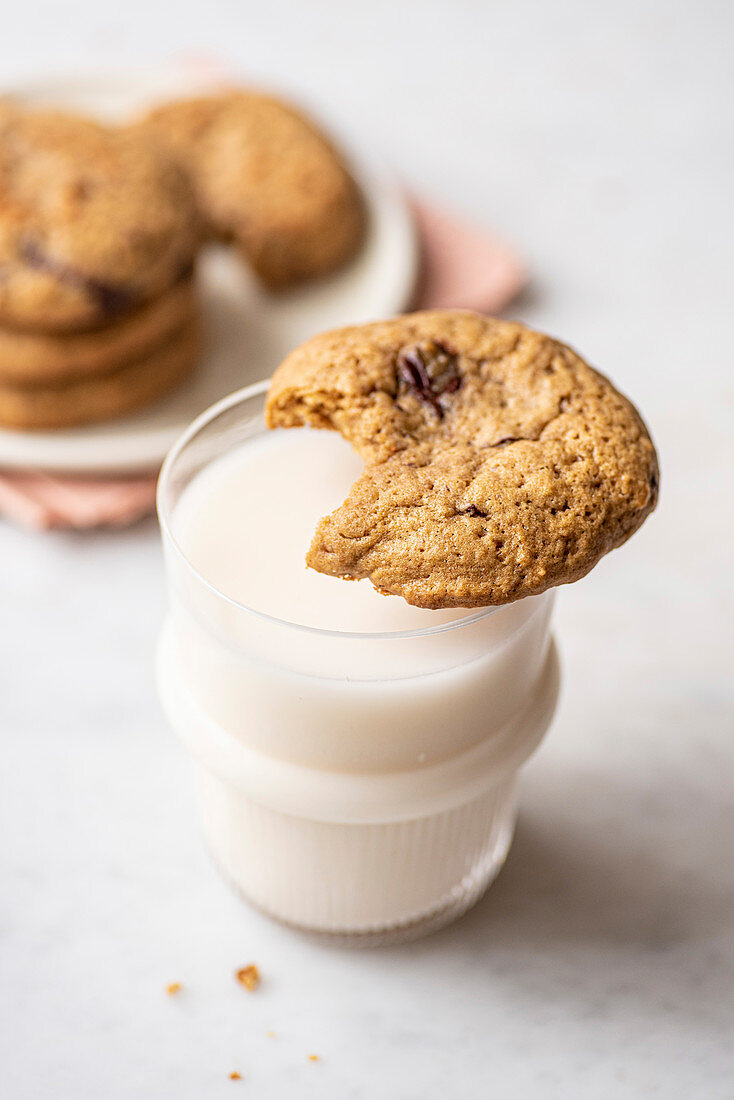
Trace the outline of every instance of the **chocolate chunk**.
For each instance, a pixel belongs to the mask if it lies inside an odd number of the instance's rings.
[[[135,298],[128,290],[109,284],[86,274],[49,256],[36,241],[26,238],[20,244],[19,250],[22,258],[30,267],[47,272],[64,283],[77,288],[91,297],[105,316],[112,317],[124,313],[135,305]]]
[[[398,387],[398,395],[406,392],[414,394],[418,399],[431,406],[439,418],[443,418],[445,411],[441,398],[454,393],[461,387],[461,377],[458,370],[456,354],[443,344],[436,341],[426,341],[422,343],[401,349],[396,359],[396,372]]]

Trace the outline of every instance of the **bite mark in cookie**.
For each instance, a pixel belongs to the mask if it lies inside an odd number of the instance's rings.
[[[607,552],[626,541],[656,505],[658,480],[657,456],[644,424],[632,405],[566,345],[522,326],[464,312],[433,311],[375,324],[344,329],[318,336],[292,353],[273,376],[265,413],[270,427],[309,426],[339,430],[365,458],[365,469],[342,506],[320,522],[307,557],[308,564],[323,573],[348,578],[369,578],[377,588],[426,608],[502,604],[581,578]]]

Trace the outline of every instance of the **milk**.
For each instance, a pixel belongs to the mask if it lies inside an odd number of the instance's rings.
[[[349,632],[410,631],[461,618],[466,611],[428,611],[409,606],[402,598],[379,595],[369,581],[341,582],[306,567],[305,554],[319,520],[340,505],[362,470],[362,460],[337,433],[306,428],[297,431],[279,429],[241,446],[213,462],[185,491],[176,508],[172,533],[193,566],[226,596],[256,611],[305,626]]]
[[[159,500],[171,600],[159,654],[159,688],[168,717],[197,759],[204,825],[215,860],[248,898],[278,918],[318,931],[382,936],[447,921],[479,895],[502,863],[513,831],[515,773],[545,732],[555,703],[557,672],[549,634],[550,594],[495,609],[430,611],[411,607],[400,597],[379,595],[368,581],[350,582],[318,574],[305,566],[305,554],[318,520],[340,505],[362,468],[361,460],[336,433],[306,429],[266,431],[262,419],[263,392],[256,387],[222,403],[197,421],[169,457],[162,473]]]

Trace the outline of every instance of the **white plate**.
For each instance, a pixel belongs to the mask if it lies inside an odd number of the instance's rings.
[[[413,223],[400,189],[386,176],[363,165],[358,154],[350,153],[352,167],[369,205],[369,231],[364,247],[355,261],[336,275],[291,292],[270,296],[260,289],[231,249],[215,246],[206,249],[199,266],[206,331],[206,347],[202,362],[194,377],[167,397],[135,415],[74,430],[35,432],[0,431],[0,466],[64,472],[122,473],[156,467],[181,431],[208,406],[230,392],[269,376],[288,351],[315,333],[341,324],[358,323],[396,314],[407,307],[416,277],[417,245]],[[191,75],[173,70],[164,72],[51,79],[15,89],[13,93],[27,100],[77,109],[106,118],[125,117],[166,96],[193,93]]]

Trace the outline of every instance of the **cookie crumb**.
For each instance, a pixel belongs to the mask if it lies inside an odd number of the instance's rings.
[[[316,1054],[309,1054],[307,1059],[311,1062],[317,1062],[320,1060],[320,1056]]]
[[[257,966],[252,963],[236,971],[236,978],[238,982],[251,992],[257,989],[260,981],[260,975]]]
[[[232,1071],[229,1075],[230,1080],[242,1080],[242,1075],[237,1071]]]
[[[166,987],[166,993],[172,996],[178,994],[182,989],[181,983],[177,982],[170,982]]]

